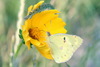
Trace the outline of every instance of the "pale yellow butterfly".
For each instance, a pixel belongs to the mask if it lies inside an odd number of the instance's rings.
[[[79,47],[82,43],[83,41],[79,36],[66,34],[56,34],[48,36],[47,41],[48,39],[47,43],[49,44],[51,50],[51,54],[54,59],[56,63],[63,63],[67,61],[71,58],[73,54]]]

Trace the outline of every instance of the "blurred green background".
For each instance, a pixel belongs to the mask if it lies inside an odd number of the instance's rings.
[[[68,30],[68,34],[72,34],[77,35],[83,38],[84,41],[81,47],[76,51],[71,59],[67,62],[70,66],[71,67],[100,67],[100,0],[45,0],[45,3],[49,3],[51,2],[55,8],[59,10],[61,13],[60,12],[60,17],[67,23],[66,28]],[[11,67],[11,61],[14,66],[15,67],[66,67],[66,65],[65,63],[61,64],[58,64],[53,61],[47,59],[42,56],[41,55],[36,49],[34,46],[31,50],[28,50],[26,46],[24,45],[22,45],[21,49],[16,59],[14,59],[11,57],[12,53],[11,54],[13,44],[12,43],[12,36],[14,36],[16,31],[16,26],[18,18],[18,14],[20,6],[20,0],[0,0],[0,67]],[[27,8],[31,5],[33,5],[40,1],[41,0],[25,0],[25,4],[24,15],[25,16],[27,12]]]

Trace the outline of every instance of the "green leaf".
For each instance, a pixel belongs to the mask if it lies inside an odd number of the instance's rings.
[[[31,49],[33,45],[34,44],[30,44]]]
[[[22,31],[23,30],[19,29],[19,32],[22,36]]]
[[[18,36],[22,39],[23,39],[23,36],[21,35]]]
[[[25,42],[26,41],[22,40],[22,43],[25,44]]]

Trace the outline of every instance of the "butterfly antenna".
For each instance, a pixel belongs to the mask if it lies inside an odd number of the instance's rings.
[[[46,26],[46,24],[43,25],[46,27],[47,31],[46,31],[48,36],[51,36],[50,32],[48,32],[48,30]]]
[[[70,65],[66,62],[65,61],[66,67],[70,67]]]

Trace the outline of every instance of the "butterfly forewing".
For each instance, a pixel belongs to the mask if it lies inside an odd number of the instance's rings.
[[[81,44],[82,43],[82,39],[79,37],[75,35],[61,34],[54,34],[56,35],[52,35],[48,37],[48,43],[51,49],[51,53],[53,58],[54,58],[55,62],[60,63],[66,62],[67,61],[71,58],[73,54]]]

